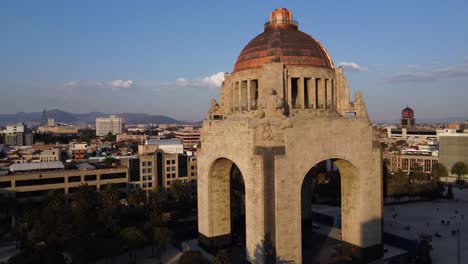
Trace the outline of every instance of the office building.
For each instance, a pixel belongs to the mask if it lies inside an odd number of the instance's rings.
[[[128,173],[127,168],[123,166],[96,168],[92,166],[88,169],[82,169],[64,170],[64,165],[60,162],[47,162],[43,163],[28,163],[14,164],[10,166],[10,174],[5,176],[0,177],[0,184],[1,192],[13,194],[16,198],[24,198],[44,196],[52,189],[57,189],[62,191],[66,194],[75,192],[82,184],[86,184],[98,190],[104,185],[109,184],[115,185],[122,191],[127,191]]]
[[[147,139],[143,145],[139,145],[138,148],[138,153],[141,154],[153,153],[158,149],[162,150],[166,153],[170,153],[183,154],[184,150],[183,145],[181,140],[176,138],[177,139]]]
[[[122,133],[123,126],[122,125],[122,118],[117,117],[113,115],[107,118],[96,118],[96,135],[99,136],[105,136],[111,133],[112,135],[116,135]]]
[[[468,133],[444,133],[439,136],[439,152],[440,162],[445,165],[450,174],[451,168],[455,162],[463,162],[468,165]]]
[[[33,144],[33,136],[30,132],[26,125],[23,123],[17,123],[19,124],[7,125],[6,130],[5,140],[5,144],[13,146],[29,146]]]
[[[400,153],[388,153],[387,158],[389,162],[389,170],[393,172],[400,170],[409,173],[415,169],[416,167],[421,166],[423,170],[423,172],[428,174],[431,173],[433,168],[437,165],[439,161],[439,157],[435,156],[432,156],[430,151],[418,151],[408,151]]]
[[[175,132],[175,137],[181,140],[183,144],[183,148],[186,150],[195,149],[197,144],[200,140],[200,131],[199,129],[195,129],[192,127],[187,127],[182,130],[176,131]]]

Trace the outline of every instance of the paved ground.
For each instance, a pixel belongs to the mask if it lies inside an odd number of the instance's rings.
[[[11,257],[18,253],[19,251],[17,250],[15,245],[8,245],[10,246],[6,246],[0,247],[0,263],[4,262],[6,263],[10,257]]]
[[[428,234],[433,236],[432,244],[433,248],[431,255],[434,264],[457,263],[458,245],[458,238],[456,234],[452,236],[452,231],[460,229],[460,254],[461,258],[460,263],[468,263],[468,189],[461,190],[453,188],[455,199],[436,202],[426,202],[406,204],[385,207],[384,212],[385,219],[384,224],[384,228],[385,232],[393,233],[411,239],[418,239],[420,234]],[[442,220],[446,223],[449,220],[450,224],[442,224]],[[436,234],[441,236],[437,238]]]

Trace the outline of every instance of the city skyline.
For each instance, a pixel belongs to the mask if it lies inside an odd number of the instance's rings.
[[[403,106],[410,105],[416,112],[416,118],[437,118],[465,116],[468,112],[466,86],[468,79],[468,54],[466,29],[468,24],[464,17],[468,10],[468,4],[457,1],[441,4],[434,1],[424,1],[424,9],[416,2],[397,1],[390,3],[376,3],[367,1],[361,5],[339,2],[321,2],[317,3],[278,1],[273,3],[251,2],[222,4],[212,1],[197,3],[183,3],[186,7],[182,9],[178,1],[167,3],[129,3],[112,1],[69,3],[49,1],[38,3],[4,2],[0,4],[0,31],[5,38],[1,45],[0,77],[3,81],[1,90],[0,113],[36,112],[44,108],[80,113],[95,111],[106,112],[137,112],[169,116],[181,120],[199,121],[205,117],[209,100],[218,97],[223,72],[232,72],[237,56],[250,39],[263,31],[263,25],[272,9],[282,6],[293,10],[301,31],[308,32],[327,48],[336,66],[343,65],[352,92],[363,91],[370,117],[375,121],[397,119]]]

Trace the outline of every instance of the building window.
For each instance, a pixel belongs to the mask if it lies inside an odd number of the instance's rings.
[[[167,172],[170,172],[171,170],[170,166],[169,168],[168,166],[166,169]]]
[[[172,160],[172,164],[175,164],[175,160]]]
[[[152,173],[152,168],[148,168],[147,171],[148,173]]]
[[[167,181],[167,185],[171,185],[171,182],[169,181]]]
[[[146,166],[146,162],[142,162],[142,166]]]
[[[145,183],[143,183],[143,188],[146,188],[147,186],[147,184]]]
[[[85,181],[95,181],[97,179],[96,175],[86,175],[85,177]]]
[[[143,181],[146,181],[147,179],[147,177],[145,176],[143,176]]]
[[[148,162],[147,163],[148,166],[152,166],[152,162],[150,161]]]
[[[142,173],[145,174],[147,173],[147,169],[143,168],[145,169],[142,169]]]
[[[176,170],[176,167],[172,167],[171,170],[174,171]]]
[[[166,160],[166,164],[169,165],[171,164],[171,161],[170,160]]]
[[[150,183],[152,182],[148,183],[148,187],[152,188],[150,187],[152,187],[152,183]]]

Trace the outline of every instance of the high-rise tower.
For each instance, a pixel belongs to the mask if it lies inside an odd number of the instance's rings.
[[[48,124],[48,118],[47,113],[45,109],[43,109],[43,111],[41,121],[41,125],[43,126],[47,126]]]

